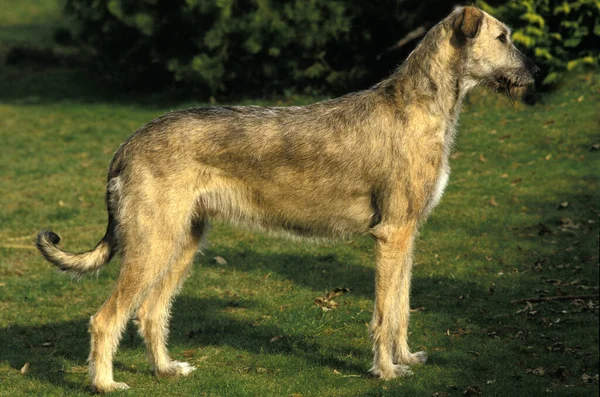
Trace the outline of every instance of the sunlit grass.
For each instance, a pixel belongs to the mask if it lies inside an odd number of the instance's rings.
[[[372,355],[367,326],[372,314],[374,257],[371,238],[362,235],[347,241],[313,244],[287,240],[217,224],[209,235],[210,246],[195,259],[195,267],[174,307],[170,341],[172,355],[195,364],[199,369],[186,379],[157,379],[150,373],[142,343],[132,326],[128,328],[115,361],[115,378],[133,386],[126,395],[286,396],[456,396],[481,394],[488,396],[594,396],[598,394],[598,298],[572,299],[530,305],[511,301],[543,296],[598,295],[599,150],[599,85],[597,74],[572,75],[558,91],[536,106],[514,105],[493,94],[478,92],[469,99],[462,117],[448,190],[417,240],[412,300],[411,347],[430,352],[429,364],[416,368],[412,377],[385,382],[366,376]],[[90,249],[102,235],[107,224],[103,200],[107,165],[116,147],[142,124],[171,109],[202,104],[191,102],[173,104],[160,98],[116,96],[81,70],[0,67],[0,396],[87,395],[91,392],[85,369],[89,340],[87,321],[107,297],[119,270],[117,258],[96,277],[75,281],[59,275],[35,250],[32,242],[39,228],[52,228],[62,236],[64,247],[74,251]],[[0,15],[0,26],[18,25],[18,19],[32,24],[51,18],[23,8],[27,2],[10,1],[14,13]],[[338,306],[326,312],[313,301],[339,286],[351,289],[334,299]],[[314,98],[298,98],[277,104],[307,103]],[[227,264],[217,264],[215,256],[225,257]],[[247,100],[243,103],[273,103],[265,100]],[[31,41],[31,29],[22,38]],[[46,15],[57,15],[50,6]]]

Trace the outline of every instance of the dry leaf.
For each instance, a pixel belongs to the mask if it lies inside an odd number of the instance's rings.
[[[560,209],[565,209],[568,207],[569,203],[566,201],[562,201],[564,202],[561,202],[557,208],[557,209],[562,210]]]
[[[271,343],[273,343],[278,341],[283,337],[281,336],[276,336],[272,337],[269,341]]]
[[[190,358],[194,356],[195,352],[195,350],[193,349],[189,350],[186,350],[182,352],[183,357],[188,358]]]
[[[498,206],[498,203],[496,201],[494,196],[492,196],[489,202],[490,204],[494,206]]]
[[[566,229],[579,229],[580,227],[580,223],[575,224],[571,218],[566,217],[562,217],[560,220],[561,222],[561,227],[563,230]]]
[[[227,261],[221,256],[216,256],[215,258],[214,256],[214,261],[219,265],[226,265],[227,263]]]
[[[599,380],[599,374],[592,376],[589,375],[584,373],[581,377],[582,380],[587,383],[598,382]]]
[[[545,160],[550,160],[552,158],[552,154],[548,154],[545,156]]]
[[[29,362],[26,362],[20,370],[21,374],[27,374],[29,372],[30,364]]]
[[[515,185],[521,182],[522,182],[522,178],[516,178],[518,179],[513,179],[515,180],[511,181],[511,185]]]
[[[526,369],[525,371],[526,373],[530,373],[539,376],[544,376],[545,374],[545,369],[542,367],[538,367],[536,368],[530,369]]]
[[[489,131],[488,130],[488,134],[489,134],[493,135],[497,133],[498,132],[494,129]]]
[[[482,393],[481,389],[479,385],[473,385],[468,387],[464,390],[463,395],[468,396],[470,396],[481,395]]]
[[[486,161],[487,163],[487,159],[485,158],[483,153],[482,152],[479,156],[478,160],[485,163]]]
[[[337,307],[338,303],[333,300],[334,298],[350,291],[350,289],[345,287],[337,287],[332,290],[328,292],[325,296],[315,298],[314,303],[321,307],[323,311],[328,311],[333,309]]]
[[[548,234],[552,234],[552,231],[547,226],[542,223],[539,223],[538,226],[538,235],[541,236]]]

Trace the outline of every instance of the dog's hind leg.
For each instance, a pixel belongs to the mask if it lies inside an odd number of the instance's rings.
[[[152,289],[137,311],[137,324],[141,335],[146,343],[147,355],[156,375],[160,376],[179,375],[189,375],[195,368],[185,362],[174,361],[170,358],[167,348],[168,328],[172,302],[183,282],[197,250],[205,228],[205,221],[198,221],[193,224],[190,231],[180,240],[181,250],[178,257],[172,261],[171,267],[164,276]]]
[[[117,350],[120,338],[127,322],[155,285],[159,283],[171,266],[174,258],[178,257],[181,250],[180,239],[188,233],[191,222],[191,211],[179,206],[177,201],[169,197],[163,198],[163,202],[152,205],[141,198],[129,198],[127,203],[121,204],[126,208],[131,208],[130,212],[124,211],[120,221],[121,270],[115,287],[111,295],[96,314],[90,320],[91,347],[89,359],[89,369],[92,386],[96,391],[103,392],[129,388],[126,384],[113,381],[112,357]],[[189,249],[186,254],[190,258]]]
[[[414,221],[398,227],[380,226],[375,234],[377,249],[376,286],[375,308],[371,328],[371,336],[373,340],[374,360],[370,373],[383,379],[390,379],[400,376],[408,375],[412,373],[405,363],[395,361],[395,349],[401,348],[405,345],[398,346],[397,335],[400,335],[401,342],[406,344],[409,310],[408,302],[412,261],[412,250],[416,226]]]

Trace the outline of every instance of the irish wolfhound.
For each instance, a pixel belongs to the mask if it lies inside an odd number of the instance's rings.
[[[106,234],[92,251],[74,254],[58,247],[59,237],[49,230],[39,233],[37,244],[45,258],[64,271],[80,275],[99,269],[118,251],[121,255],[121,271],[111,296],[90,320],[91,346],[89,361],[92,386],[102,392],[129,387],[113,380],[112,360],[127,321],[134,314],[156,375],[188,375],[194,368],[188,364],[170,359],[166,346],[170,308],[174,296],[182,283],[209,219],[213,218],[304,236],[344,236],[354,233],[368,233],[375,238],[377,255],[375,307],[370,332],[373,342],[374,357],[371,373],[386,380],[411,373],[408,365],[426,362],[425,352],[411,353],[408,346],[409,298],[413,243],[418,228],[441,198],[449,176],[448,159],[463,98],[474,86],[484,85],[516,97],[532,83],[535,66],[512,45],[508,27],[474,6],[457,9],[431,30],[398,70],[385,80],[367,90],[303,107],[208,107],[171,112],[143,126],[118,149],[109,167],[106,195],[108,222]]]

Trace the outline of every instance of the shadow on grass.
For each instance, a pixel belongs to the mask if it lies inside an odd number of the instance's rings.
[[[198,348],[210,346],[227,346],[254,354],[267,355],[285,354],[300,358],[313,366],[329,366],[355,373],[363,373],[367,370],[339,358],[350,352],[359,353],[346,346],[342,351],[321,355],[319,346],[311,337],[304,335],[298,336],[286,335],[282,329],[276,326],[254,324],[250,321],[237,320],[224,311],[230,304],[230,300],[212,299],[199,299],[183,295],[177,298],[174,304],[169,342],[171,346],[186,346]],[[68,366],[85,366],[89,349],[88,318],[52,323],[39,326],[16,326],[0,329],[0,360],[5,360],[18,372],[27,361],[30,365],[28,375],[44,382],[48,382],[65,389],[81,389],[83,385],[67,380],[65,374]],[[120,345],[120,350],[144,350],[141,338],[137,336],[134,326],[130,323]],[[149,365],[134,369],[120,363],[117,355],[114,368],[128,372],[150,372]],[[283,335],[276,343],[270,343],[271,337]],[[79,367],[76,371],[83,371],[83,367]]]
[[[374,268],[366,266],[355,259],[348,261],[343,260],[349,255],[347,251],[339,252],[333,249],[331,253],[323,251],[313,254],[309,254],[297,252],[288,254],[282,253],[274,253],[264,254],[237,246],[226,250],[210,248],[206,250],[205,257],[201,258],[202,267],[223,269],[224,267],[215,263],[211,258],[218,255],[226,255],[229,263],[225,268],[232,267],[237,271],[255,271],[272,272],[280,275],[283,279],[292,281],[302,287],[309,288],[319,294],[325,293],[337,287],[343,287],[350,288],[352,294],[370,298],[374,296]]]
[[[37,65],[24,65],[22,66],[0,66],[0,103],[19,105],[43,105],[64,102],[84,104],[93,104],[97,103],[121,105],[137,105],[152,109],[157,109],[175,105],[182,101],[174,95],[167,93],[156,94],[150,93],[129,93],[119,87],[109,86],[84,68],[68,68],[56,66],[43,68]]]
[[[555,325],[548,331],[549,324],[532,316],[514,316],[515,311],[523,306],[510,304],[511,300],[537,295],[540,288],[550,288],[547,279],[580,277],[592,286],[597,286],[597,268],[585,268],[575,275],[571,269],[553,269],[550,265],[562,264],[576,256],[583,258],[597,254],[597,225],[582,223],[596,211],[596,193],[582,192],[563,195],[570,207],[559,210],[554,202],[543,198],[527,197],[527,202],[543,210],[541,221],[550,230],[540,229],[538,224],[511,225],[514,229],[511,249],[515,249],[519,242],[527,238],[540,247],[555,239],[550,251],[554,252],[542,273],[535,273],[523,265],[533,266],[538,252],[523,252],[520,258],[523,263],[508,265],[526,270],[507,281],[498,281],[498,291],[494,292],[478,279],[478,272],[473,272],[473,281],[440,276],[428,277],[416,269],[412,299],[412,307],[426,306],[425,319],[417,317],[417,321],[435,321],[436,326],[422,322],[420,328],[439,333],[449,329],[449,338],[462,338],[464,332],[474,330],[469,343],[480,348],[496,340],[511,341],[518,331],[531,334],[555,332],[558,341],[567,341],[567,346],[590,342],[564,340],[578,336],[567,326]],[[324,347],[309,334],[289,335],[278,325],[257,324],[236,318],[224,310],[232,303],[230,299],[204,299],[183,295],[175,301],[171,326],[170,346],[187,347],[226,346],[258,355],[281,354],[294,356],[313,366],[331,367],[347,373],[366,374],[367,367],[343,358],[349,354],[363,357],[366,364],[370,356],[338,340]],[[65,389],[81,390],[82,385],[67,378],[64,371],[69,365],[84,366],[88,351],[87,317],[76,320],[55,322],[39,326],[14,326],[0,329],[0,360],[6,360],[17,372],[26,362],[30,363],[29,376]],[[374,271],[355,258],[346,264],[344,258],[359,249],[372,249],[361,243],[358,248],[332,249],[330,254],[324,249],[313,254],[298,253],[294,254],[269,253],[263,254],[248,248],[248,242],[242,242],[228,251],[228,259],[237,271],[247,272],[259,269],[280,275],[298,285],[320,293],[339,286],[349,286],[354,294],[371,300],[374,292]],[[142,343],[130,327],[121,344],[121,349],[143,350]],[[430,365],[444,367],[457,365],[432,351]],[[570,216],[579,227],[561,231],[560,217]],[[414,345],[429,344],[428,335],[415,334],[412,339]],[[134,369],[117,362],[115,367],[122,371],[149,372],[149,367]],[[576,325],[588,318],[581,314],[573,314],[570,321]],[[548,313],[559,313],[562,308],[557,302],[548,308]],[[476,225],[465,225],[474,236],[479,232]],[[435,233],[450,233],[452,223],[448,222],[445,228]],[[203,260],[203,266],[220,267],[209,260]],[[270,343],[271,338],[278,335],[285,336],[276,343]],[[243,305],[252,306],[255,302],[246,298]],[[402,386],[392,385],[405,393],[409,392]],[[217,252],[208,250],[207,257],[212,257]],[[441,247],[451,249],[449,242]],[[494,362],[494,355],[485,359]],[[550,343],[541,341],[540,347]],[[367,395],[378,395],[376,390]]]

